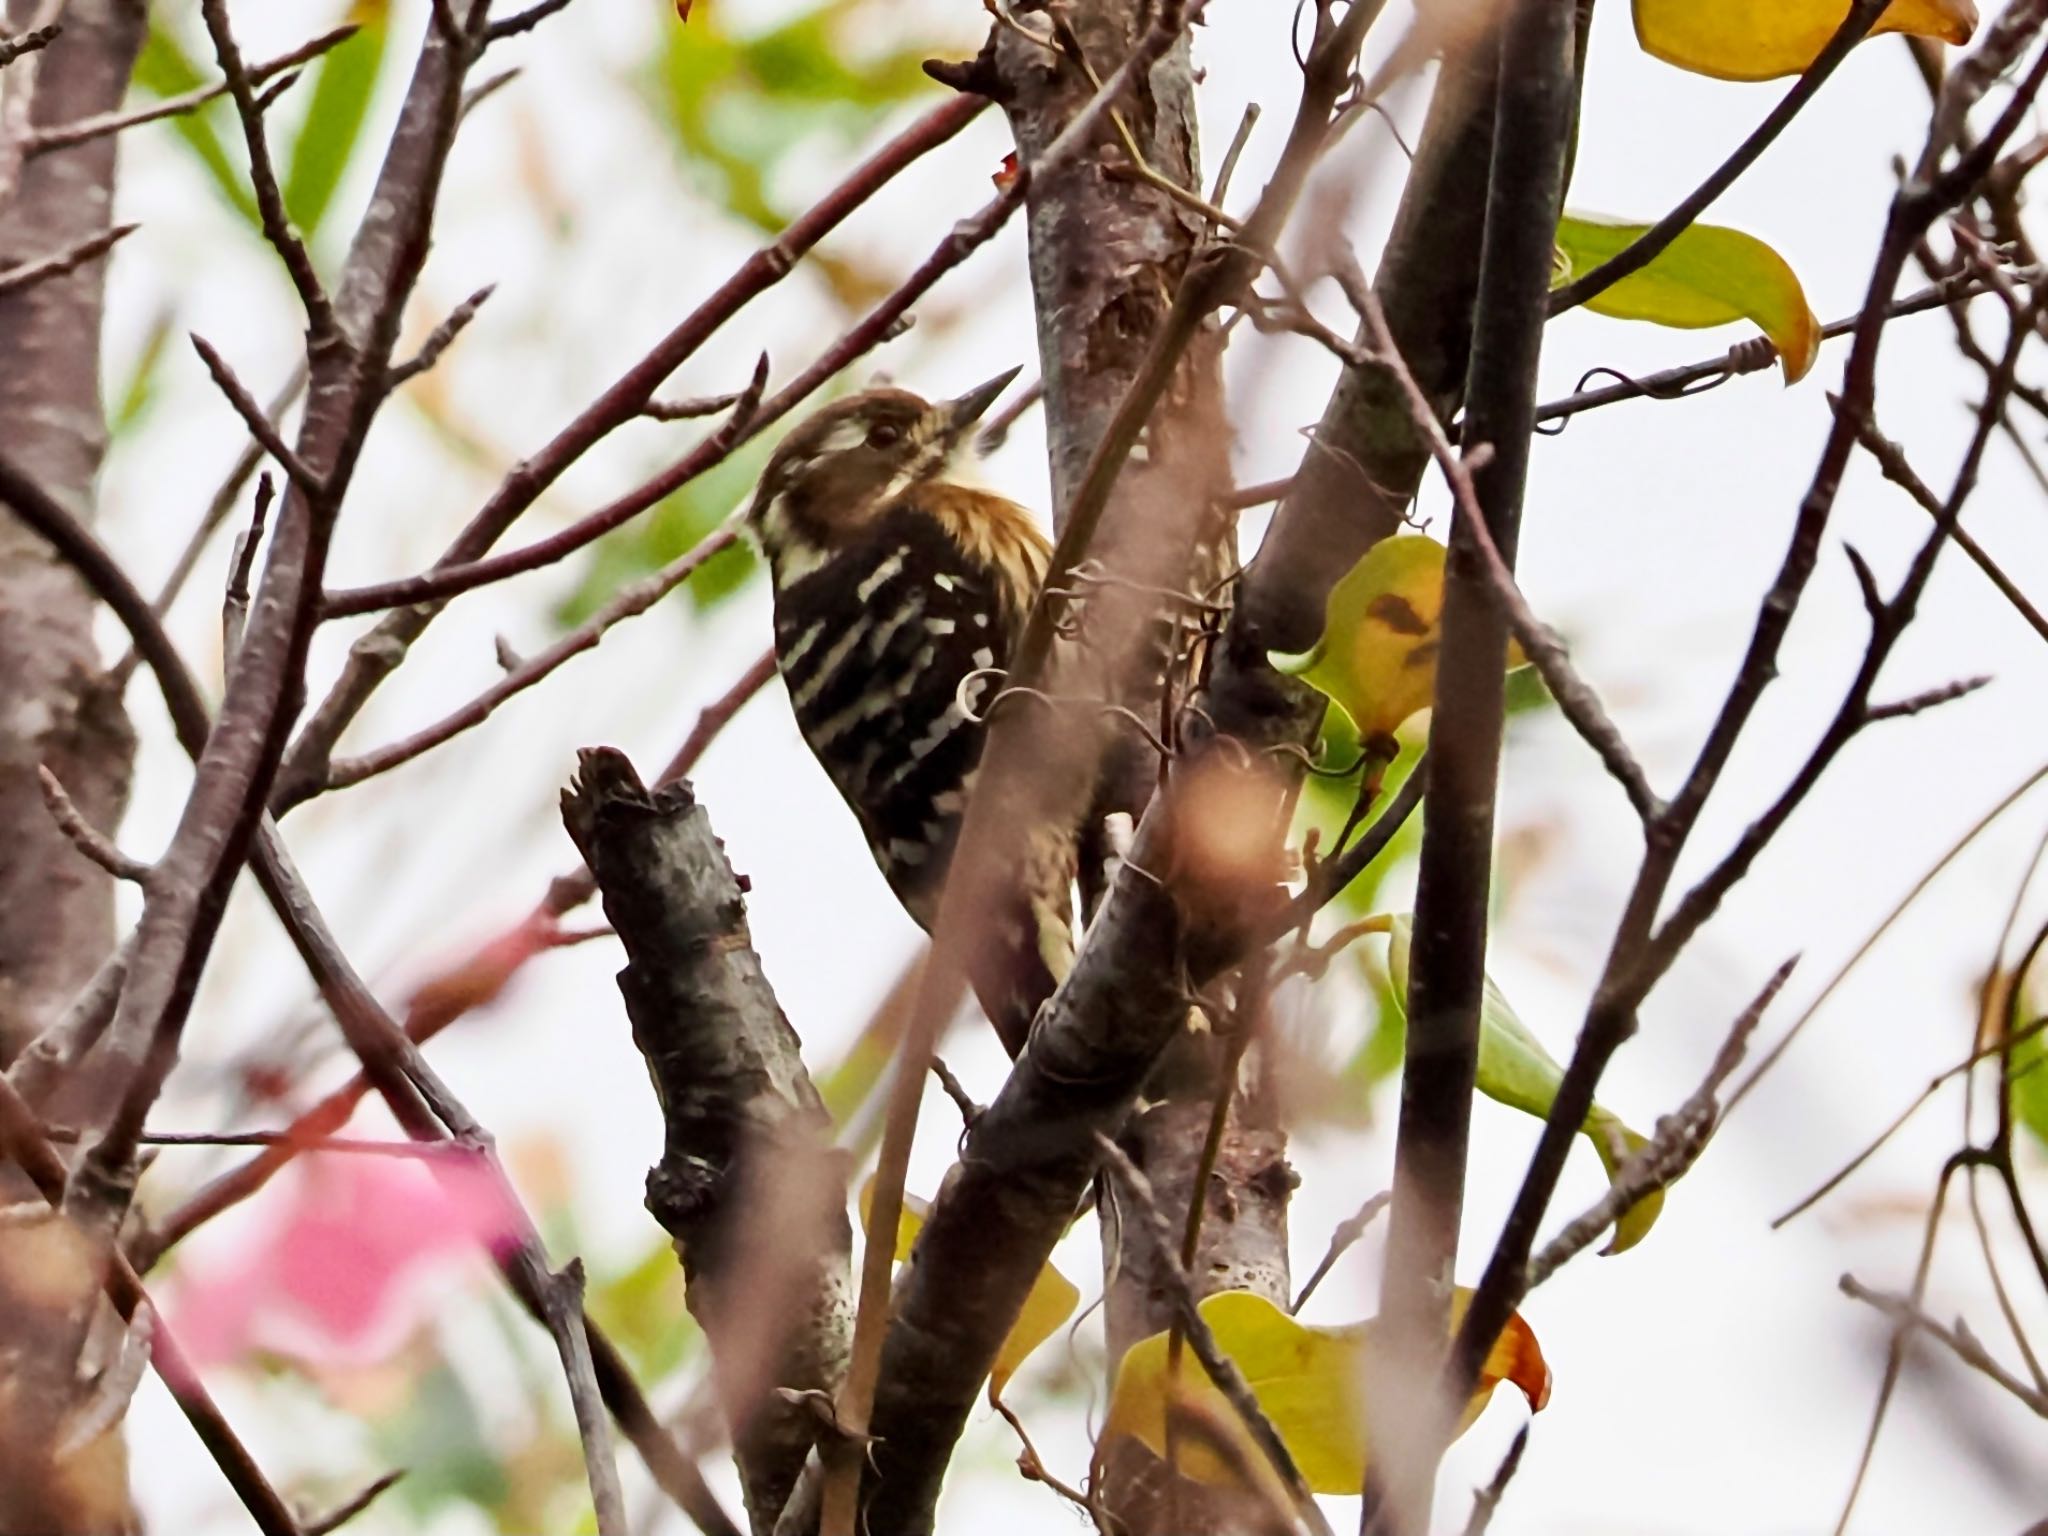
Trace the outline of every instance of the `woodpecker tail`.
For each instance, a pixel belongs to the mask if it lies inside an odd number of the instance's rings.
[[[1020,1054],[1039,1011],[1071,970],[1075,952],[1074,890],[1078,866],[1074,839],[1063,830],[1046,827],[1034,830],[1022,852],[1016,878],[1006,883],[1002,909],[990,914],[986,931],[979,935],[970,977],[976,996],[1011,1057]]]

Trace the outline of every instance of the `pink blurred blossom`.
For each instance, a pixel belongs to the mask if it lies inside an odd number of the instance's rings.
[[[285,1201],[271,1201],[273,1220],[229,1252],[189,1265],[178,1288],[172,1319],[196,1363],[225,1363],[261,1349],[327,1364],[364,1364],[387,1355],[423,1321],[434,1297],[465,1256],[482,1248],[498,1253],[517,1243],[523,1226],[517,1208],[492,1169],[479,1158],[451,1155],[426,1161],[358,1154],[328,1153],[303,1156]]]

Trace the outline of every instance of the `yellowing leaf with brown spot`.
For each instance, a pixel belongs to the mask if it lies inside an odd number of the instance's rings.
[[[988,1393],[991,1402],[1001,1397],[1003,1387],[1027,1357],[1070,1317],[1078,1304],[1081,1292],[1050,1262],[1041,1269],[1012,1328],[1004,1340],[991,1369]],[[908,1259],[929,1213],[929,1204],[905,1192],[894,1254],[899,1262]],[[864,1235],[872,1236],[869,1227],[875,1180],[871,1175],[861,1190],[859,1208]]]
[[[1440,631],[1447,548],[1424,534],[1403,534],[1378,541],[1332,589],[1327,600],[1324,632],[1310,652],[1295,654],[1269,653],[1269,663],[1278,671],[1299,677],[1338,704],[1355,724],[1362,739],[1389,736],[1406,720],[1432,703]],[[1526,663],[1518,646],[1511,646],[1508,665],[1510,671]]]
[[[1779,351],[1788,384],[1806,375],[1817,357],[1821,329],[1789,264],[1766,243],[1739,230],[1695,223],[1641,270],[1621,279],[1585,303],[1595,313],[1686,329],[1712,327],[1748,319],[1759,327]],[[1584,214],[1567,214],[1560,222],[1556,240],[1559,268],[1553,287],[1562,286],[1593,270],[1635,242],[1651,226]]]
[[[1368,1459],[1366,1408],[1377,1351],[1378,1319],[1335,1328],[1303,1324],[1262,1295],[1242,1290],[1217,1293],[1200,1302],[1199,1310],[1222,1351],[1234,1361],[1312,1491],[1327,1494],[1358,1494],[1363,1487]],[[1134,1345],[1121,1360],[1103,1435],[1133,1437],[1164,1459],[1169,1404],[1193,1409],[1237,1446],[1245,1466],[1264,1467],[1267,1463],[1234,1411],[1184,1345],[1176,1377],[1169,1363],[1169,1336],[1161,1332]],[[1460,1434],[1478,1416],[1501,1381],[1513,1382],[1539,1412],[1549,1399],[1551,1376],[1534,1334],[1517,1314],[1493,1345],[1459,1427]],[[1174,1448],[1182,1474],[1212,1486],[1230,1486],[1240,1481],[1228,1460],[1195,1437],[1182,1435]],[[1472,1293],[1461,1287],[1452,1300],[1453,1327],[1463,1315]]]
[[[1849,0],[1633,0],[1634,23],[1640,44],[1650,54],[1689,71],[1727,80],[1754,81],[1801,73],[1812,63],[1850,11]],[[1973,0],[1896,0],[1881,14],[1870,35],[1895,31],[1958,45],[1969,41],[1979,19]]]

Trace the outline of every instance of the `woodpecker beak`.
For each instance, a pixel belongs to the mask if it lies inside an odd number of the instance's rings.
[[[942,430],[949,441],[965,435],[988,410],[1023,369],[1019,365],[954,399],[940,404],[937,411],[944,423]]]

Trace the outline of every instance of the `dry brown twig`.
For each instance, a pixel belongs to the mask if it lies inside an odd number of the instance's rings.
[[[1838,1284],[1844,1294],[1871,1307],[1889,1320],[1897,1331],[1922,1334],[1941,1344],[1962,1363],[1990,1379],[2040,1417],[2048,1418],[2048,1394],[2016,1377],[1996,1360],[1960,1318],[1953,1327],[1945,1326],[1924,1312],[1914,1299],[1872,1289],[1849,1274],[1842,1275]]]
[[[151,871],[150,864],[125,854],[108,836],[90,824],[54,773],[46,766],[38,766],[38,781],[46,807],[59,828],[83,856],[118,880],[147,884]]]
[[[0,295],[17,292],[41,281],[68,273],[104,254],[138,228],[136,223],[116,225],[80,241],[63,251],[0,269]]]

